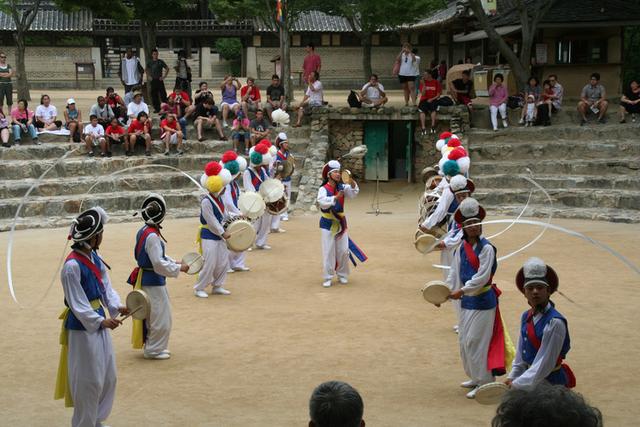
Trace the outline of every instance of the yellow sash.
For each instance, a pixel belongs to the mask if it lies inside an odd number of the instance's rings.
[[[507,373],[511,371],[513,361],[515,358],[516,353],[516,349],[512,341],[505,322],[501,311],[500,315],[500,319],[502,323],[504,339],[505,368]]]
[[[204,229],[208,229],[207,225],[202,225],[202,223],[198,229],[196,240],[196,244],[198,245],[198,252],[201,256],[203,252],[202,249],[202,245],[201,230]]]
[[[131,341],[133,349],[142,349],[144,344],[143,325],[144,320],[141,320],[133,318],[132,323],[132,336]],[[142,286],[141,284],[144,270],[140,268],[137,276],[135,285],[134,286],[134,290],[141,290]]]
[[[336,214],[329,212],[321,212],[321,216],[326,219],[331,220],[332,222],[330,230],[332,236],[334,236],[338,234],[341,230],[341,226],[340,221],[333,215],[337,215],[341,217],[344,217],[344,213],[334,213]]]
[[[65,324],[70,312],[69,307],[66,307],[58,318],[62,320],[62,325],[59,340],[61,348],[59,363],[57,374],[55,391],[54,396],[54,400],[65,398],[65,407],[73,407],[73,402],[71,394],[70,387],[68,380],[68,331],[65,327]],[[98,298],[93,300],[89,301],[91,306],[94,310],[98,310],[101,306],[101,302]]]

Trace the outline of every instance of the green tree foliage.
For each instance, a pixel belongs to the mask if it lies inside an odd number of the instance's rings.
[[[624,46],[623,78],[623,87],[627,87],[631,80],[636,79],[640,79],[640,26],[636,26],[634,27],[628,27],[625,29]]]
[[[239,38],[222,38],[217,40],[215,44],[217,52],[219,53],[221,57],[227,60],[237,60],[241,58],[242,54],[242,44]]]

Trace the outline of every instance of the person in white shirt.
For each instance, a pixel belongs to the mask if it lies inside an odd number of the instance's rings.
[[[125,94],[131,91],[134,86],[141,85],[143,78],[144,68],[140,63],[140,59],[133,54],[133,49],[128,48],[121,62],[121,65],[118,73],[125,90]]]
[[[50,96],[46,95],[42,95],[40,105],[36,108],[35,115],[35,127],[39,129],[50,130],[56,130],[60,129],[62,122],[61,120],[57,120],[57,108],[53,105],[51,105]]]
[[[378,81],[378,77],[376,74],[372,74],[369,81],[363,86],[361,91],[359,94],[359,98],[361,102],[364,107],[378,107],[383,105],[388,102],[388,100],[384,91],[384,86]]]
[[[417,69],[419,75],[419,58],[412,51],[412,47],[410,43],[403,43],[401,52],[396,57],[394,69],[397,73],[399,81],[403,88],[405,104],[405,106],[409,106],[409,100],[410,98],[412,103],[415,107],[417,94],[415,89],[416,73]]]
[[[135,92],[133,96],[133,100],[128,104],[127,109],[127,115],[130,121],[138,117],[139,112],[144,112],[149,116],[149,109],[147,104],[143,101],[141,92]]]
[[[98,119],[96,115],[90,115],[90,123],[86,125],[83,132],[88,156],[93,158],[94,154],[94,146],[100,146],[101,150],[101,157],[111,157],[110,145],[105,136],[104,128],[98,123]]]
[[[323,95],[323,88],[322,84],[319,80],[319,73],[316,71],[309,74],[308,86],[305,95],[298,108],[297,115],[297,119],[296,124],[292,127],[300,127],[302,119],[305,114],[309,115],[312,108],[322,106],[324,102]]]

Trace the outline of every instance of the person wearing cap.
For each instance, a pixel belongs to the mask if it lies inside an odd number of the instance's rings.
[[[291,197],[291,176],[284,178],[280,178],[279,174],[283,169],[283,165],[290,157],[288,138],[285,132],[281,132],[276,136],[275,144],[278,149],[275,159],[274,168],[274,176],[281,180],[285,188],[285,193],[289,201]],[[280,215],[274,215],[271,226],[271,230],[279,232],[284,230],[280,230],[280,221],[288,221],[288,211],[286,211]]]
[[[172,323],[171,308],[166,282],[166,277],[177,277],[181,271],[186,272],[190,266],[181,262],[179,263],[166,255],[164,239],[160,231],[167,209],[165,200],[161,195],[152,193],[145,198],[139,211],[145,224],[137,233],[134,254],[137,265],[130,277],[129,283],[133,285],[135,289],[142,289],[149,297],[151,309],[149,318],[145,320],[146,334],[143,334],[142,320],[134,320],[134,329],[132,341],[133,348],[138,349],[144,348],[144,358],[162,360],[171,358],[168,346]]]
[[[348,284],[349,269],[350,243],[347,228],[347,222],[344,212],[345,198],[355,198],[359,192],[358,184],[353,181],[353,185],[343,183],[341,176],[341,165],[337,160],[332,160],[323,166],[322,174],[323,182],[318,191],[317,201],[321,211],[321,216],[319,226],[321,230],[321,239],[323,255],[323,287],[332,287],[332,278],[337,274],[340,284]]]
[[[222,224],[229,218],[229,214],[226,210],[222,198],[223,192],[232,179],[231,173],[217,162],[209,162],[205,167],[204,173],[201,177],[201,184],[208,192],[201,200],[200,228],[198,234],[199,251],[203,257],[203,266],[198,276],[198,280],[194,286],[194,295],[199,298],[209,298],[205,290],[209,285],[213,286],[211,295],[229,295],[231,292],[224,288],[227,272],[229,268],[229,252],[225,242],[230,236],[225,230]]]
[[[149,109],[147,104],[143,100],[141,92],[138,91],[133,93],[133,100],[128,104],[127,109],[127,114],[129,122],[138,117],[139,113],[143,112],[149,115]]]
[[[460,245],[463,237],[462,225],[456,222],[452,215],[448,222],[448,231],[437,246],[441,249],[440,260],[440,264],[446,266],[451,266],[455,249]],[[475,191],[475,185],[471,180],[466,178],[462,175],[456,175],[450,179],[449,188],[455,198],[456,205],[458,205]],[[453,328],[457,334],[459,329],[458,322],[461,308],[459,300],[452,300],[452,304],[454,308],[456,316],[456,323]],[[444,280],[446,281],[449,274],[449,270],[443,268]]]
[[[442,172],[444,173],[445,177],[440,184],[442,189],[442,193],[433,212],[419,225],[420,230],[427,233],[434,228],[446,224],[449,219],[454,213],[458,206],[458,204],[449,186],[447,178],[451,179],[453,177],[460,174],[460,169],[457,163],[452,160],[447,160],[443,165]]]
[[[269,147],[265,144],[261,142],[250,149],[249,166],[243,173],[243,186],[245,191],[252,192],[258,192],[262,183],[269,178],[269,167],[272,157],[269,152]],[[257,249],[270,250],[271,246],[267,245],[267,238],[269,233],[272,220],[272,215],[265,211],[260,218],[253,223],[257,235],[255,244]]]
[[[462,387],[471,389],[465,397],[474,399],[479,386],[495,381],[495,376],[505,374],[512,355],[512,346],[507,332],[503,325],[498,303],[500,291],[492,281],[497,268],[496,248],[482,235],[482,222],[486,215],[484,208],[473,198],[469,197],[461,202],[455,214],[455,221],[463,225],[463,241],[455,251],[448,278],[446,282],[452,291],[449,298],[453,300],[461,300],[461,311],[459,321],[459,337],[460,353],[465,373],[470,379],[462,383]]]
[[[82,124],[82,116],[80,110],[78,110],[74,99],[70,97],[67,101],[67,104],[63,114],[65,119],[65,126],[69,132],[69,143],[77,142],[81,142]]]
[[[533,257],[526,261],[516,275],[516,286],[524,295],[531,308],[522,314],[520,333],[516,354],[512,369],[505,383],[516,389],[528,389],[543,381],[556,385],[562,385],[572,389],[575,385],[575,377],[568,365],[563,362],[570,349],[570,339],[566,317],[556,310],[554,303],[550,299],[551,295],[558,290],[559,280],[554,269],[539,258]]]
[[[222,166],[230,172],[232,179],[227,185],[222,197],[225,209],[231,218],[242,217],[243,215],[239,208],[238,202],[241,192],[237,179],[247,169],[247,160],[231,150],[224,153],[221,160]],[[232,273],[236,271],[247,271],[251,270],[245,265],[246,255],[246,251],[240,252],[229,250],[229,261],[230,267],[227,273]]]
[[[72,249],[61,270],[61,279],[66,307],[59,318],[63,321],[60,336],[61,352],[54,395],[54,399],[65,399],[65,406],[74,408],[71,426],[100,426],[102,421],[108,418],[114,402],[116,382],[116,363],[111,338],[108,329],[114,329],[121,325],[121,321],[116,318],[120,314],[127,314],[128,310],[122,304],[119,296],[112,286],[107,271],[108,267],[97,252],[103,239],[104,227],[108,220],[106,212],[100,206],[82,212],[73,222],[68,239],[73,240]]]

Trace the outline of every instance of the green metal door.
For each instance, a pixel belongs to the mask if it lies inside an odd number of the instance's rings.
[[[364,142],[368,149],[365,159],[365,177],[368,181],[377,179],[387,181],[388,179],[388,138],[389,130],[387,122],[379,121],[366,121],[364,128]]]
[[[410,183],[412,182],[414,162],[413,155],[413,129],[412,122],[407,122],[406,125],[407,132],[406,151],[406,160],[407,182]]]

